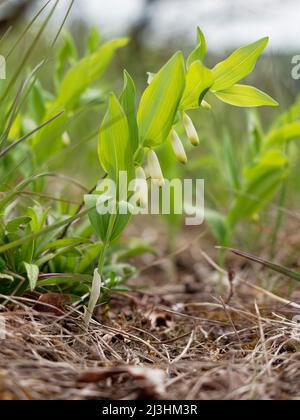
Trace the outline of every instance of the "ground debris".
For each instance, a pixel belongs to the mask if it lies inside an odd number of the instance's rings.
[[[155,288],[155,294],[135,292],[113,296],[108,313],[93,320],[88,331],[82,320],[83,307],[65,307],[68,301],[61,301],[60,313],[37,311],[36,302],[16,297],[0,315],[5,322],[5,337],[0,346],[0,400],[13,400],[67,399],[71,400],[158,399],[235,400],[264,399],[300,399],[300,361],[300,337],[299,326],[292,321],[300,312],[287,300],[277,299],[275,294],[271,294],[245,283],[241,283],[228,304],[205,285],[197,289],[202,291],[192,295],[179,285],[173,286],[169,292],[166,287]]]

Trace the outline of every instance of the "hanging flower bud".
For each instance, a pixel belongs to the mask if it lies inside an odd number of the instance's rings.
[[[146,175],[144,170],[141,166],[136,169],[136,186],[135,184],[137,194],[139,195],[138,203],[141,207],[146,208],[148,205],[148,187]]]
[[[188,138],[192,145],[196,147],[197,146],[199,146],[200,142],[198,134],[196,130],[190,117],[185,113],[183,115],[183,121],[186,131]]]
[[[147,179],[145,171],[143,167],[140,167],[136,168],[136,179],[139,179],[147,181]]]
[[[62,136],[62,139],[64,146],[70,146],[71,144],[71,139],[68,133],[69,132],[64,132]]]
[[[173,150],[178,161],[184,164],[186,164],[188,160],[187,157],[184,147],[180,138],[175,130],[172,130],[171,135],[172,144]]]
[[[150,178],[151,178],[150,172],[148,164],[148,161],[146,165],[144,168],[145,175],[147,180]]]
[[[202,108],[208,111],[211,110],[212,107],[211,106],[207,101],[203,100],[202,100],[201,104]]]
[[[159,186],[163,186],[165,183],[163,174],[161,168],[158,158],[156,154],[152,149],[148,153],[148,167],[150,176],[153,182]]]

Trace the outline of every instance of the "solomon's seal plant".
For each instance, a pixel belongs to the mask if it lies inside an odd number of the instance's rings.
[[[182,51],[177,52],[161,69],[157,74],[149,74],[148,85],[141,97],[138,108],[136,108],[137,98],[135,84],[130,75],[125,70],[124,77],[124,88],[120,96],[111,93],[108,102],[108,108],[100,129],[98,150],[100,163],[108,178],[118,186],[120,175],[126,173],[128,183],[136,177],[137,203],[144,207],[148,204],[146,176],[142,166],[147,163],[147,172],[154,183],[160,186],[164,185],[164,177],[156,151],[165,142],[171,142],[176,159],[183,163],[188,161],[183,143],[178,134],[179,128],[183,127],[191,144],[195,146],[199,146],[199,137],[188,111],[202,108],[206,110],[210,110],[210,105],[206,100],[207,95],[211,94],[225,103],[241,107],[272,106],[279,105],[270,96],[251,86],[237,84],[252,72],[259,57],[269,43],[267,37],[237,50],[228,58],[211,69],[205,66],[204,61],[207,51],[207,44],[202,31],[198,28],[196,48],[185,61]],[[89,211],[90,222],[102,243],[97,272],[95,272],[94,285],[99,283],[99,277],[105,283],[106,279],[102,279],[106,252],[108,248],[124,230],[130,219],[130,215],[124,209],[129,204],[122,199],[123,191],[117,190],[117,200],[107,190],[103,191],[100,184],[95,194],[85,196],[85,201]],[[96,203],[100,198],[101,203],[109,202],[114,211],[102,215]],[[94,290],[91,296],[91,300],[86,318],[88,323],[95,304],[97,294]]]

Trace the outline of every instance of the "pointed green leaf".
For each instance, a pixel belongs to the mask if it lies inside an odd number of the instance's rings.
[[[39,253],[43,253],[48,250],[54,249],[61,250],[59,249],[70,248],[74,248],[79,245],[88,243],[91,242],[87,239],[83,238],[65,238],[52,242],[48,243],[39,249]]]
[[[234,52],[231,56],[224,61],[216,65],[216,66],[213,70],[215,77],[215,83],[213,87],[213,91],[218,91],[226,89],[232,86],[249,75],[253,70],[256,64],[257,60],[268,44],[269,38],[262,38],[261,40],[240,48]]]
[[[10,250],[18,248],[18,247],[36,240],[36,239],[41,237],[41,236],[45,237],[45,235],[52,233],[61,228],[81,218],[88,214],[89,210],[85,210],[73,216],[50,225],[36,232],[31,233],[21,238],[9,243],[0,246],[0,254]]]
[[[24,261],[25,270],[26,268],[27,275],[29,282],[31,291],[34,291],[36,287],[39,276],[39,267],[33,264],[29,264],[25,262]]]
[[[89,268],[90,267],[95,263],[98,257],[103,246],[102,244],[96,243],[95,244],[89,245],[82,250],[82,255],[77,264],[77,265],[74,270],[75,273],[86,273]]]
[[[65,126],[69,117],[69,112],[73,110],[76,106],[80,97],[92,83],[101,78],[114,56],[117,50],[127,45],[129,39],[115,39],[101,46],[96,53],[90,55],[84,58],[75,65],[68,71],[63,80],[59,91],[58,98],[48,104],[44,120],[47,121],[57,114],[58,112],[65,111],[62,117],[40,131],[34,139],[33,144],[38,162],[46,161],[49,157],[56,153],[61,149],[62,145],[61,139],[62,135],[65,131]]]
[[[67,62],[71,62],[77,59],[78,55],[75,43],[73,38],[72,35],[65,31],[64,36],[64,41],[62,46],[59,50],[57,55],[56,64],[56,74],[57,80],[61,80],[63,76]]]
[[[259,155],[261,151],[265,136],[261,123],[257,110],[252,109],[248,114],[248,123],[249,139],[250,149],[251,153],[249,154],[248,161],[249,163]]]
[[[238,164],[238,151],[233,142],[231,137],[226,130],[223,137],[224,138],[223,143],[223,153],[224,165],[227,170],[228,174],[229,182],[230,185],[233,190],[239,191],[241,187],[241,176]]]
[[[216,92],[215,96],[222,101],[231,105],[239,107],[249,107],[272,106],[277,106],[280,104],[270,97],[270,96],[254,87],[245,85],[238,85],[238,84],[231,87],[221,91]]]
[[[220,213],[214,210],[209,209],[205,209],[205,217],[207,221],[207,222],[211,229],[213,234],[217,240],[220,245],[225,246],[228,244],[230,235],[229,232],[225,217]]]
[[[33,87],[32,89],[31,96],[31,106],[36,122],[40,123],[43,119],[45,115],[46,111],[45,102],[45,97],[43,89],[41,84],[38,80]]]
[[[103,241],[105,240],[107,229],[107,224],[105,220],[104,221],[105,216],[100,215],[97,211],[96,207],[97,205],[97,201],[99,197],[98,195],[85,195],[84,198],[85,203],[86,207],[90,210],[88,214],[90,222],[92,226],[99,238]]]
[[[126,115],[121,105],[115,95],[111,93],[109,100],[109,106],[100,129],[99,136],[98,150],[100,163],[104,170],[113,181],[118,181],[120,171],[127,171],[129,180],[131,178],[134,169],[133,164],[133,155],[130,140],[129,128]]]
[[[141,143],[146,147],[152,147],[160,145],[167,139],[173,125],[181,98],[185,87],[185,66],[182,53],[178,51],[171,59],[154,77],[151,83],[145,91],[141,100],[138,113],[138,121]]]
[[[89,217],[91,224],[99,238],[104,242],[107,240],[114,241],[123,231],[129,222],[131,218],[131,214],[123,215],[118,212],[110,238],[107,238],[108,229],[109,229],[110,220],[113,215],[109,214],[101,215],[97,210],[97,202],[100,196],[95,194],[93,195],[87,195],[84,197],[85,203],[88,209],[90,209],[89,213]]]
[[[110,242],[115,241],[123,232],[130,221],[132,217],[132,215],[130,214],[125,215],[121,214],[118,213],[116,219],[110,238]]]
[[[22,225],[26,225],[31,222],[32,219],[29,217],[19,217],[17,218],[16,218],[7,223],[6,228],[7,232],[12,233],[18,231],[18,230]]]
[[[79,97],[90,84],[99,79],[111,61],[117,49],[124,47],[128,44],[128,38],[123,38],[110,41],[100,47],[98,51],[84,58],[77,64],[70,69],[62,82],[57,102],[64,105],[67,108],[71,108],[78,99]]]
[[[287,124],[280,128],[272,130],[267,137],[265,142],[265,146],[266,148],[274,146],[278,146],[283,145],[288,142],[294,139],[296,139],[300,137],[300,122],[296,122],[288,124]]]
[[[202,100],[206,92],[211,88],[214,83],[214,76],[213,72],[206,67],[199,61],[195,61],[190,67],[187,73],[186,80],[186,85],[185,89],[180,105],[180,110],[186,110],[198,108],[200,107]]]
[[[93,26],[90,31],[89,38],[88,36],[87,48],[89,53],[93,53],[98,50],[97,49],[101,41],[101,35],[97,26]]]
[[[189,67],[193,64],[192,63],[198,60],[203,61],[206,55],[207,51],[207,45],[205,37],[201,29],[198,26],[197,31],[197,45],[196,49],[192,52],[188,58],[187,62],[187,66]]]
[[[136,90],[134,82],[126,70],[124,73],[124,88],[122,94],[120,98],[120,102],[126,114],[129,126],[130,143],[132,150],[133,155],[138,148],[139,142],[138,129],[136,111]]]
[[[231,227],[235,226],[239,221],[253,216],[264,207],[273,195],[281,183],[288,176],[288,158],[279,150],[269,150],[264,154],[259,162],[246,170],[245,173],[246,182],[244,187],[235,201],[233,207],[229,213],[227,221]]]

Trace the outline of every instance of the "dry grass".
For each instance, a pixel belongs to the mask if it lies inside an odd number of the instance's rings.
[[[195,399],[203,400],[300,399],[300,342],[295,341],[296,325],[291,319],[300,313],[300,306],[283,298],[287,290],[281,289],[280,296],[252,285],[236,277],[233,287],[217,291],[214,281],[220,282],[220,274],[205,264],[183,267],[183,259],[177,263],[181,268],[180,280],[164,287],[158,286],[167,272],[156,268],[143,275],[142,282],[152,283],[155,294],[137,292],[115,295],[109,308],[101,306],[88,332],[81,319],[82,307],[67,307],[63,314],[43,309],[30,299],[10,298],[9,305],[1,312],[6,321],[6,338],[0,346],[0,395],[2,399]],[[257,278],[253,271],[248,277]],[[293,296],[297,301],[297,291]]]

